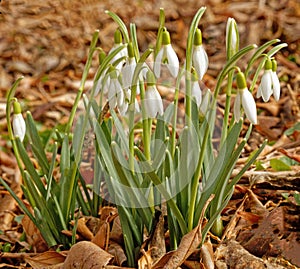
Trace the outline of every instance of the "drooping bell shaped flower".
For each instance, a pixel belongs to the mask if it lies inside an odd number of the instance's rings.
[[[246,80],[244,75],[242,72],[238,72],[237,77],[237,95],[235,99],[234,106],[234,114],[235,122],[239,121],[242,115],[241,110],[243,108],[246,115],[249,120],[252,124],[257,124],[257,113],[255,101],[252,95],[248,89],[246,85]]]
[[[130,89],[131,87],[133,77],[136,66],[136,59],[135,59],[133,50],[132,43],[129,43],[127,46],[128,56],[125,63],[124,67],[123,67],[121,72],[122,74],[122,80],[124,89]],[[138,90],[137,92],[137,94],[139,94]],[[138,87],[136,88],[138,89]]]
[[[207,89],[203,96],[202,101],[199,108],[200,112],[200,114],[204,116],[207,112],[210,105],[211,104],[212,94],[210,89]]]
[[[125,61],[126,60],[121,58],[125,57],[127,57],[127,50],[125,46],[124,48],[113,57],[111,61],[111,64],[115,64],[114,63],[119,60],[121,60],[117,63],[115,66],[117,70],[121,70],[122,67]],[[123,45],[122,40],[122,35],[120,30],[118,29],[117,29],[114,34],[114,44],[110,51],[109,50],[109,54],[113,52],[116,49]]]
[[[109,72],[110,80],[108,92],[108,98],[109,106],[112,110],[113,108],[118,107],[120,113],[126,113],[123,111],[128,109],[127,108],[125,102],[125,97],[121,84],[119,80],[117,71],[115,67],[111,66],[110,65]]]
[[[232,18],[228,18],[226,28],[226,46],[227,60],[229,60],[234,54],[238,52],[239,48],[239,35],[237,25],[234,19]]]
[[[147,71],[147,86],[145,92],[145,96],[144,101],[143,99],[146,115],[150,118],[154,118],[158,115],[156,114],[162,115],[163,113],[163,104],[162,99],[156,87],[156,84],[154,75],[151,71]]]
[[[192,56],[193,66],[196,69],[199,79],[202,80],[204,75],[207,71],[208,67],[208,57],[206,52],[202,44],[202,34],[200,29],[197,29],[195,33],[194,39],[193,54]]]
[[[23,117],[21,113],[21,107],[19,102],[17,101],[16,100],[13,104],[13,109],[14,111],[12,124],[14,136],[19,138],[21,142],[23,141],[25,136],[26,130],[26,125]]]
[[[267,102],[272,94],[273,90],[272,73],[272,63],[271,59],[267,59],[265,62],[265,68],[264,73],[261,79],[261,82],[258,89],[256,98],[263,97],[261,98],[265,101],[263,102]]]
[[[202,92],[199,84],[198,77],[198,76],[194,68],[192,70],[191,90],[192,99],[193,98],[194,98],[196,102],[198,108],[199,110],[202,100]]]
[[[272,79],[273,93],[275,100],[278,101],[280,97],[280,83],[278,77],[276,73],[277,69],[277,61],[274,59],[272,59]]]
[[[169,70],[171,75],[175,78],[177,77],[179,69],[179,60],[171,44],[170,35],[166,28],[164,28],[162,34],[162,45],[155,59],[153,69],[156,78],[159,78],[161,73],[161,64],[165,64]]]

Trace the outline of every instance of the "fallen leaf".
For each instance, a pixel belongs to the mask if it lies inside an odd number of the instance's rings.
[[[22,225],[24,230],[26,234],[26,239],[28,243],[32,246],[36,253],[37,252],[42,252],[48,250],[48,247],[40,232],[31,220],[27,215],[24,215],[23,219],[22,220]]]
[[[127,258],[123,247],[117,243],[113,241],[110,241],[109,244],[108,250],[107,250],[110,254],[114,256],[114,263],[120,266],[124,265],[122,264],[127,261]]]
[[[66,258],[66,254],[65,252],[61,253],[54,251],[45,251],[47,252],[40,253],[33,257],[27,257],[26,256],[25,261],[30,264],[33,268],[38,269],[50,268],[50,266],[56,265],[60,264],[64,262]]]
[[[87,269],[95,269],[102,268],[110,262],[113,258],[113,256],[96,245],[94,243],[86,241],[81,241],[72,246],[64,263],[62,269],[72,269],[76,268]]]
[[[152,237],[150,242],[149,247],[151,251],[151,257],[154,264],[160,257],[162,257],[166,252],[165,240],[164,231],[164,218],[163,214],[160,214],[158,222],[156,225],[155,230]]]
[[[95,236],[92,240],[92,242],[101,248],[107,251],[109,240],[110,229],[110,225],[108,222],[104,222],[99,229]]]
[[[180,244],[177,249],[177,250],[169,252],[156,262],[152,268],[153,269],[166,268],[164,269],[172,268],[176,268],[180,266],[197,248],[200,244],[202,240],[202,231],[201,233],[203,218],[204,220],[204,214],[208,205],[213,198],[214,197],[212,194],[211,196],[207,201],[203,208],[198,224],[194,229],[182,237]]]

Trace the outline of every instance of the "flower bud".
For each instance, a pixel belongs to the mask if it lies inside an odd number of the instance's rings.
[[[26,125],[23,117],[21,113],[21,107],[19,102],[17,101],[16,100],[13,104],[13,108],[14,112],[12,125],[13,127],[13,132],[15,137],[17,136],[19,137],[21,142],[23,141],[25,136],[26,130]]]

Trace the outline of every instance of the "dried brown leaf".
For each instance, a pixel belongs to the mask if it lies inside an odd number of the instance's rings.
[[[107,251],[109,241],[110,227],[109,223],[108,222],[104,222],[101,226],[100,228],[93,239],[92,240],[93,243],[97,245],[101,248],[106,250]]]
[[[159,220],[157,224],[149,245],[149,247],[151,251],[151,257],[154,264],[160,257],[162,257],[166,252],[165,240],[164,231],[164,217],[162,213],[159,217]]]
[[[96,245],[94,243],[86,241],[81,241],[72,246],[64,263],[63,269],[72,269],[76,268],[87,269],[95,269],[102,268],[106,265],[112,260],[113,256]]]
[[[48,250],[48,247],[40,232],[31,220],[27,215],[25,215],[22,220],[23,229],[25,230],[27,242],[33,247],[36,252],[42,252]]]
[[[122,249],[122,246],[115,242],[114,241],[110,241],[109,246],[107,251],[112,255],[114,256],[114,264],[116,264],[120,266],[125,262],[127,261],[127,258],[125,252],[123,247]]]
[[[200,244],[202,240],[202,231],[201,233],[203,218],[204,220],[204,214],[208,205],[213,198],[214,197],[212,194],[210,198],[209,198],[204,206],[199,219],[198,225],[191,231],[182,237],[180,244],[177,250],[170,252],[166,254],[159,260],[157,262],[152,268],[153,269],[166,268],[164,269],[171,268],[176,268],[180,266],[197,248]]]
[[[38,269],[52,268],[51,266],[59,265],[65,261],[66,257],[65,253],[61,253],[54,251],[47,251],[42,253],[41,253],[33,257],[27,257],[26,256],[25,261],[30,264],[33,268]]]

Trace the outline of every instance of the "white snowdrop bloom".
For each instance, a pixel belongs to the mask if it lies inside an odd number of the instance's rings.
[[[15,137],[18,136],[21,142],[23,141],[25,136],[26,130],[26,126],[25,121],[21,113],[21,107],[19,102],[15,101],[13,105],[14,109],[13,121],[12,122],[13,132]]]
[[[272,77],[273,93],[274,97],[276,101],[278,101],[280,97],[280,84],[279,79],[276,73],[277,69],[277,61],[274,59],[272,59]]]
[[[208,63],[209,63],[207,54],[202,44],[202,34],[200,29],[197,29],[195,33],[194,42],[192,59],[193,63],[193,67],[196,69],[199,79],[202,80],[204,75],[207,71],[208,67]]]
[[[159,78],[161,73],[161,64],[166,64],[167,68],[169,69],[170,73],[174,78],[177,77],[179,69],[179,60],[171,44],[170,39],[170,35],[168,31],[164,27],[162,35],[162,45],[155,59],[153,69],[154,73],[157,78]]]
[[[246,82],[244,74],[240,71],[237,75],[237,82],[238,90],[237,95],[235,99],[234,106],[234,118],[237,123],[240,119],[242,115],[241,111],[242,107],[244,111],[246,115],[246,116],[252,124],[257,124],[257,113],[255,101],[252,95],[249,91],[246,85]]]
[[[269,100],[271,95],[273,94],[276,101],[278,101],[280,97],[280,85],[279,80],[276,73],[277,65],[276,61],[275,60],[267,59],[265,63],[265,70],[263,75],[261,79],[261,82],[258,89],[257,94],[257,98],[262,97],[265,103]]]
[[[202,92],[198,81],[198,77],[196,72],[194,68],[192,72],[191,90],[191,95],[193,99],[194,97],[198,108],[199,110],[202,100]]]
[[[113,67],[111,67],[110,70],[109,74],[110,76],[110,82],[108,92],[108,100],[110,108],[113,109],[116,107],[123,112],[125,110],[125,106],[127,105],[124,104],[125,100],[125,96],[122,87],[121,83],[119,81],[117,70]]]
[[[210,89],[207,89],[203,96],[199,109],[201,114],[204,115],[205,115],[209,107],[211,100],[212,94]]]
[[[158,115],[156,114],[162,115],[163,113],[163,104],[162,99],[156,87],[155,83],[155,79],[153,73],[150,71],[148,71],[147,76],[147,86],[145,92],[145,96],[143,101],[144,103],[146,114],[149,118],[154,118]]]
[[[121,46],[123,46],[122,39],[122,35],[119,29],[118,28],[115,32],[114,37],[114,44],[112,48],[111,49],[108,54],[110,54],[115,50]],[[127,57],[127,50],[125,46],[121,51],[120,51],[112,58],[111,63],[112,64],[123,57]],[[121,70],[123,66],[124,62],[125,64],[125,60],[126,59],[122,60],[115,66],[117,70]]]

